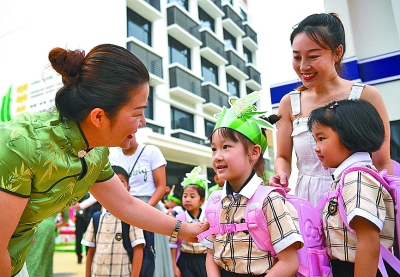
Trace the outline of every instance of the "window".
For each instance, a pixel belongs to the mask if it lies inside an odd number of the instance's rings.
[[[132,36],[138,39],[144,43],[150,46],[151,46],[151,22],[147,20],[132,10],[128,8],[127,11],[127,16],[128,20],[127,25],[127,33],[128,31],[127,37]]]
[[[200,28],[205,28],[210,30],[214,32],[215,32],[214,19],[202,9],[199,6],[198,10],[199,12]]]
[[[225,45],[225,49],[232,48],[236,49],[236,38],[234,36],[224,29],[223,33],[224,37]]]
[[[204,120],[205,128],[205,136],[208,138],[213,132],[213,128],[214,130],[215,123],[207,120]]]
[[[207,179],[211,182],[209,183],[208,184],[208,188],[209,188],[215,185],[214,176],[216,174],[213,168],[207,168]]]
[[[240,13],[243,18],[243,22],[246,21],[247,21],[247,14],[244,10],[240,8]]]
[[[149,94],[148,98],[148,102],[147,106],[144,110],[144,113],[145,117],[150,119],[154,119],[154,114],[153,110],[154,106],[153,93],[154,90],[153,87],[150,86]]]
[[[171,108],[171,129],[183,129],[192,132],[194,132],[194,118],[193,114],[188,113],[176,108],[172,107]]]
[[[243,56],[246,62],[246,63],[250,63],[254,62],[252,60],[252,53],[249,49],[244,46],[243,47]]]
[[[174,63],[175,62],[179,63],[188,68],[191,69],[190,56],[190,49],[178,41],[173,38],[169,36],[168,38],[169,48],[169,57],[170,63]]]
[[[254,90],[248,87],[246,87],[246,94],[250,94],[250,93],[254,92]]]
[[[178,4],[182,7],[188,11],[188,0],[168,0],[168,3],[172,3],[174,2]]]
[[[227,85],[227,89],[231,96],[235,96],[239,98],[240,98],[239,89],[239,81],[234,78],[231,75],[227,74],[226,73]]]
[[[233,0],[222,0],[222,3],[220,4],[224,5],[230,3],[232,6],[233,4]]]
[[[195,166],[169,161],[167,161],[166,172],[166,180],[167,184],[174,185],[175,185],[175,191],[179,191],[180,192],[182,191],[182,187],[180,184],[183,180],[184,177],[186,177],[186,173],[190,172],[193,168]]]
[[[398,161],[396,162],[400,162],[400,120],[396,120],[398,121],[391,121],[390,124],[390,132],[391,136],[390,143],[390,154],[392,159]]]
[[[207,82],[208,81],[218,85],[218,67],[206,59],[205,58],[201,58],[202,70],[202,75],[204,79],[203,82]]]

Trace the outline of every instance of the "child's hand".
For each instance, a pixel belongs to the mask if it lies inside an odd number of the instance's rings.
[[[181,277],[181,273],[180,270],[176,264],[175,263],[173,270],[174,268],[174,277]]]
[[[283,172],[284,173],[276,174],[274,175],[269,178],[269,185],[271,186],[282,187],[284,188],[286,192],[288,192],[292,189],[288,188],[289,183],[288,181],[289,177],[288,174]]]

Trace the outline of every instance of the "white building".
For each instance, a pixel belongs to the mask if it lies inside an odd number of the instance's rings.
[[[214,172],[211,165],[211,152],[208,142],[208,137],[211,133],[215,122],[213,115],[221,111],[223,105],[228,106],[228,97],[232,95],[241,97],[250,92],[261,89],[261,75],[257,68],[257,34],[254,30],[251,22],[251,12],[246,0],[167,0],[65,1],[65,5],[46,0],[42,0],[35,4],[28,3],[23,11],[19,10],[20,5],[11,0],[0,5],[1,13],[10,14],[12,10],[17,18],[13,18],[15,26],[0,33],[0,50],[4,51],[0,56],[0,64],[7,60],[10,67],[1,69],[0,76],[10,76],[0,82],[0,92],[3,97],[2,121],[22,112],[46,109],[54,105],[53,98],[57,88],[61,85],[61,79],[52,72],[45,71],[45,77],[51,81],[43,81],[41,75],[49,50],[54,47],[65,47],[69,49],[82,48],[87,51],[98,43],[114,43],[125,47],[143,61],[151,75],[151,86],[148,107],[145,112],[147,125],[138,131],[137,136],[140,142],[158,146],[168,162],[167,169],[167,184],[180,183],[187,173],[195,166],[201,166],[203,173],[207,172],[208,178],[213,181]],[[20,68],[25,57],[33,65],[29,69]],[[11,51],[18,66],[9,62]],[[38,12],[33,17],[30,11],[24,10],[29,8]],[[268,101],[260,105],[269,107]],[[39,57],[31,57],[36,53]]]

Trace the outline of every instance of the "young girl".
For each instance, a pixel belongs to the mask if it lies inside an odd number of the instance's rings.
[[[200,243],[192,243],[184,240],[170,239],[171,254],[173,259],[174,277],[206,277],[207,275],[205,266],[206,254],[207,248]],[[201,167],[195,167],[191,172],[186,174],[187,178],[184,178],[184,181],[180,184],[183,186],[182,201],[183,207],[187,210],[183,213],[178,215],[177,218],[185,222],[189,223],[203,221],[204,219],[204,214],[201,208],[205,200],[206,187],[209,182],[204,175],[200,175]],[[180,251],[179,259],[177,259],[178,247]]]
[[[178,214],[183,213],[181,197],[181,193],[177,190],[176,191],[175,186],[174,184],[170,192],[167,197],[167,200],[164,206],[168,215],[170,215],[174,217],[176,217]]]
[[[342,197],[339,201],[343,201],[348,224],[356,233],[351,233],[345,225],[338,211],[338,198],[333,198],[325,206],[323,214],[323,220],[326,239],[326,248],[331,260],[333,275],[342,277],[351,276],[382,276],[377,271],[381,243],[389,249],[393,245],[394,231],[394,211],[392,198],[386,189],[375,179],[370,174],[359,171],[355,171],[345,175]],[[316,142],[315,152],[324,167],[334,169],[332,177],[333,181],[331,188],[332,192],[340,183],[341,175],[347,168],[355,166],[367,166],[376,170],[372,163],[370,153],[379,150],[385,139],[385,131],[383,122],[374,106],[365,100],[343,100],[333,102],[324,107],[313,110],[308,120],[308,128],[312,133]],[[397,274],[387,269],[390,276],[398,276]]]
[[[272,125],[263,118],[255,117],[266,112],[258,112],[253,104],[260,98],[260,92],[254,92],[241,99],[230,99],[231,108],[227,110],[224,106],[222,113],[216,115],[217,122],[210,138],[212,153],[212,165],[219,178],[226,181],[221,197],[221,207],[220,224],[244,223],[246,204],[253,195],[258,187],[262,185],[264,180],[258,176],[264,176],[264,161],[263,156],[267,146],[267,141],[264,128],[273,129]],[[207,251],[206,263],[208,276],[266,276],[294,276],[299,267],[297,251],[303,244],[303,240],[298,230],[296,219],[297,213],[293,206],[289,203],[278,192],[271,192],[265,199],[263,203],[263,212],[267,219],[272,244],[277,254],[277,259],[269,252],[259,249],[247,231],[219,234],[210,236],[201,242],[211,241],[212,243]],[[280,118],[274,118],[270,123],[274,123]],[[209,197],[213,198],[213,194]]]

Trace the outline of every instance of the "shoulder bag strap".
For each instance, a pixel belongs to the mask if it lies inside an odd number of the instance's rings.
[[[128,178],[130,178],[133,171],[138,161],[138,160],[140,157],[142,153],[146,146],[145,144],[138,156],[130,172],[128,176]]]

